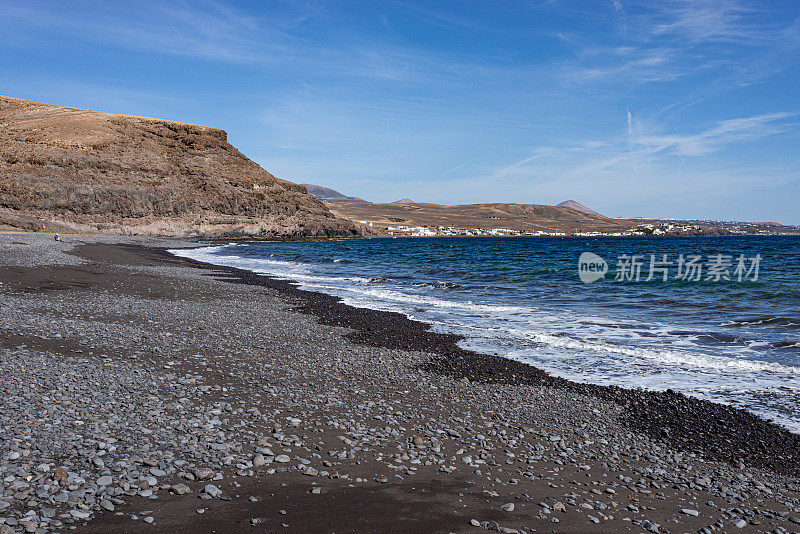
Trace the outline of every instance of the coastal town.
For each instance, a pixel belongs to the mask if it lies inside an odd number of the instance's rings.
[[[706,219],[655,219],[634,217],[636,218],[618,219],[636,222],[642,224],[671,224],[675,226],[693,226],[722,229],[731,234],[744,235],[796,235],[800,234],[800,225],[787,225],[774,222],[767,222]]]
[[[537,230],[523,231],[504,228],[458,228],[451,226],[408,226],[404,225],[390,226],[380,229],[385,234],[391,236],[416,237],[456,236],[530,236],[539,237],[550,236],[559,237],[563,236],[594,237],[604,236],[615,237],[638,236],[653,236],[697,233],[702,231],[702,227],[698,225],[680,225],[668,223],[643,223],[627,230],[615,232],[591,231],[569,233],[565,232]],[[370,224],[365,221],[358,221],[363,224]]]

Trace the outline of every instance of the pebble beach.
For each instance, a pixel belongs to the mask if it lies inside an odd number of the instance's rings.
[[[47,532],[511,532],[652,532],[657,533],[800,532],[800,436],[743,410],[694,399],[672,392],[655,393],[577,383],[555,378],[522,363],[459,349],[456,337],[428,332],[427,327],[397,314],[346,307],[334,297],[300,290],[288,282],[175,257],[165,250],[199,245],[195,242],[149,238],[66,236],[61,243],[46,235],[0,234],[0,517],[0,534]]]

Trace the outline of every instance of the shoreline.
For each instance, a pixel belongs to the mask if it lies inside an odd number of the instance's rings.
[[[591,236],[569,235],[560,236],[546,235],[539,236],[535,235],[444,235],[422,236],[377,234],[373,235],[345,236],[331,236],[281,237],[270,237],[260,238],[252,236],[212,237],[200,235],[168,236],[162,237],[142,234],[134,235],[91,233],[54,232],[28,232],[11,227],[7,230],[0,230],[0,235],[51,236],[57,234],[64,236],[85,237],[89,238],[94,237],[152,239],[157,240],[162,239],[186,242],[194,241],[208,243],[251,242],[283,242],[306,241],[329,241],[359,239],[370,239],[381,238],[385,239],[406,238],[516,238],[524,237],[529,238],[578,238],[582,239],[591,238],[719,238],[742,237],[798,237],[800,233],[791,233],[761,234],[757,233],[697,234],[622,235],[618,236],[608,235],[595,235]]]
[[[709,532],[747,527],[748,532],[794,531],[800,523],[800,480],[755,467],[731,465],[678,449],[638,428],[626,413],[647,413],[650,395],[558,380],[521,363],[459,350],[456,337],[427,332],[427,326],[400,315],[345,306],[332,296],[300,290],[293,283],[173,256],[165,249],[198,246],[195,242],[133,238],[75,238],[59,244],[42,236],[0,238],[0,372],[10,379],[0,382],[5,407],[0,414],[0,532],[20,534],[29,527],[42,532],[124,533],[317,532],[579,532]],[[677,397],[667,418],[675,425],[683,413],[708,414]],[[757,424],[745,434],[772,439],[775,429]],[[718,424],[734,425],[743,415],[722,410]],[[696,436],[720,445],[710,424],[711,434]],[[795,465],[797,456],[785,456],[785,465]],[[761,448],[752,447],[754,466]]]
[[[376,347],[429,352],[435,356],[424,366],[425,370],[458,379],[529,386],[547,386],[591,396],[618,404],[627,410],[625,419],[631,430],[639,431],[676,449],[691,453],[700,453],[709,459],[727,463],[767,469],[781,475],[800,476],[800,435],[745,409],[692,397],[669,389],[663,392],[578,382],[554,376],[530,364],[464,349],[457,345],[463,336],[431,332],[429,324],[410,319],[401,313],[354,307],[343,303],[339,297],[298,288],[299,283],[241,269],[175,256],[166,250],[156,251],[195,265],[223,271],[231,275],[229,282],[269,287],[292,299],[300,299],[297,310],[314,316],[323,324],[355,329],[347,337],[353,341]]]

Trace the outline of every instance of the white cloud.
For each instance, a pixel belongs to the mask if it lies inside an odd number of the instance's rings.
[[[445,176],[449,175],[465,167],[472,162],[470,161],[466,161],[452,168],[438,176],[437,178],[441,178]]]
[[[796,121],[786,121],[797,117],[797,113],[774,113],[727,120],[718,123],[715,127],[696,134],[643,135],[633,139],[633,143],[648,153],[671,151],[680,156],[700,156],[707,155],[727,147],[732,144],[756,140],[785,132],[796,127]]]
[[[521,173],[528,173],[528,164],[544,156],[542,154],[538,154],[522,159],[493,172],[491,176],[494,180],[518,175]]]
[[[568,83],[579,83],[583,85],[626,86],[672,81],[698,75],[710,78],[701,91],[709,94],[730,86],[751,84],[786,68],[795,63],[788,54],[800,48],[800,20],[785,20],[770,16],[770,10],[757,10],[741,0],[676,0],[661,2],[631,0],[624,6],[614,0],[615,26],[623,29],[622,42],[613,45],[585,39],[577,44],[580,50],[573,61],[562,62],[561,77]]]
[[[117,4],[99,4],[91,9],[73,9],[68,15],[50,7],[40,7],[35,3],[11,5],[1,5],[5,17],[18,25],[27,24],[38,27],[47,26],[50,31],[114,44],[120,47],[169,55],[186,56],[232,63],[257,62],[279,57],[290,51],[285,28],[289,23],[276,17],[271,25],[265,25],[261,20],[242,13],[216,0],[205,0],[197,2],[188,2]]]
[[[701,2],[680,0],[672,2],[664,2],[651,4],[655,11],[649,17],[651,23],[648,30],[656,35],[669,35],[687,39],[693,42],[726,41],[741,43],[762,42],[769,37],[770,28],[759,22],[755,15],[757,11],[737,0],[705,0]]]

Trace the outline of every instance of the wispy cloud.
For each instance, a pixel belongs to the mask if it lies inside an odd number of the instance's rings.
[[[770,39],[770,35],[776,28],[765,24],[756,17],[758,11],[738,0],[706,0],[702,2],[696,2],[685,0],[679,0],[674,2],[665,2],[651,5],[655,10],[647,16],[649,24],[647,30],[654,35],[669,35],[689,40],[695,43],[714,41],[734,42],[738,44],[747,43],[760,43]]]
[[[632,114],[627,112],[627,135],[613,136],[605,140],[592,140],[576,145],[536,147],[537,155],[528,157],[490,173],[491,179],[501,178],[522,183],[534,182],[541,186],[556,184],[569,187],[594,181],[601,183],[614,183],[616,189],[624,186],[625,181],[647,179],[647,177],[668,176],[674,181],[678,169],[684,165],[687,158],[706,159],[715,153],[738,144],[753,143],[771,136],[799,130],[798,113],[781,112],[724,120],[696,133],[678,134],[665,134],[639,131],[645,124],[634,129]],[[738,180],[740,184],[763,181],[763,174],[740,168],[736,172],[720,170],[718,175],[729,174],[729,182]],[[680,177],[688,183],[697,178],[698,170]],[[718,172],[706,169],[703,174]]]
[[[624,6],[621,0],[612,0],[612,5],[614,9],[615,15],[616,24],[618,28],[623,35],[627,35],[628,31],[626,14]]]
[[[153,52],[164,55],[185,56],[224,62],[239,63],[257,62],[279,57],[289,51],[289,36],[283,29],[284,24],[277,17],[270,26],[252,16],[244,14],[226,4],[212,0],[204,0],[192,3],[181,1],[167,3],[105,4],[99,9],[75,9],[72,16],[65,16],[57,10],[33,2],[26,4],[8,4],[0,1],[6,20],[19,24],[49,25],[52,32],[72,35],[79,38],[111,43],[124,48]]]
[[[424,7],[418,3],[396,2],[402,6],[416,14],[427,22],[435,25],[447,28],[461,28],[480,29],[486,30],[490,28],[484,26],[480,26],[468,18],[450,13],[438,11],[430,8]]]
[[[730,85],[752,83],[787,68],[794,62],[786,53],[800,48],[800,21],[775,19],[766,11],[759,10],[741,0],[707,0],[703,2],[680,0],[656,3],[629,0],[630,9],[617,0],[612,0],[616,25],[623,28],[625,46],[606,46],[602,43],[584,41],[581,47],[584,51],[562,67],[562,77],[569,83],[617,85],[621,83],[635,85],[658,82],[668,82],[691,76],[703,75],[719,78],[722,84],[706,83],[706,93],[712,93]]]
[[[449,175],[465,167],[472,162],[470,161],[466,161],[452,168],[438,176],[437,178],[441,178],[445,176]]]
[[[605,84],[632,83],[636,84],[669,81],[688,75],[694,67],[690,68],[677,60],[678,52],[668,47],[650,48],[619,47],[612,49],[601,49],[595,50],[583,57],[576,63],[566,66],[562,71],[562,75],[567,83],[573,83],[590,84],[599,82]]]
[[[719,123],[714,127],[696,134],[680,135],[676,134],[664,135],[644,135],[633,139],[633,143],[648,153],[671,151],[680,156],[702,156],[716,152],[733,144],[757,140],[766,137],[779,134],[797,128],[796,118],[799,114],[781,112],[727,120]]]
[[[544,156],[542,154],[538,154],[522,159],[495,171],[491,174],[491,179],[496,180],[529,172],[528,171],[528,164]]]

